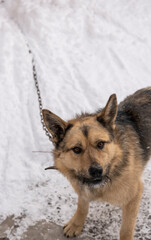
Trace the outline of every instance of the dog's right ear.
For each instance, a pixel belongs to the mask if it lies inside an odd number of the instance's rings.
[[[105,107],[101,112],[101,113],[98,114],[97,120],[102,123],[106,125],[106,124],[111,126],[114,130],[115,126],[115,122],[117,114],[118,107],[117,105],[117,101],[116,94],[112,94],[109,99]]]
[[[44,109],[42,111],[44,122],[49,132],[51,133],[52,137],[52,141],[57,144],[58,142],[62,141],[62,138],[63,140],[65,134],[65,130],[67,126],[67,123],[59,117],[53,113],[48,110]]]

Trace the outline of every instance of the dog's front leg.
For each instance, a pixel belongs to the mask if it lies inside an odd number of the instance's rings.
[[[79,196],[78,199],[78,204],[77,209],[74,215],[71,219],[67,224],[65,224],[64,228],[64,232],[65,236],[70,237],[76,236],[80,235],[81,231],[82,231],[85,220],[88,213],[89,205],[89,201],[88,201],[85,199]]]
[[[143,184],[140,182],[136,196],[126,205],[122,208],[123,211],[122,216],[123,214],[122,220],[122,224],[120,232],[120,240],[133,240],[134,231],[137,215],[139,207],[140,202],[142,195],[143,188]]]

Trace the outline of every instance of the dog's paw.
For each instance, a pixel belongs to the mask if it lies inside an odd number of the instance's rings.
[[[80,225],[76,224],[72,219],[66,224],[65,224],[63,228],[64,228],[64,234],[67,238],[70,237],[75,237],[81,234],[83,227],[83,225]]]

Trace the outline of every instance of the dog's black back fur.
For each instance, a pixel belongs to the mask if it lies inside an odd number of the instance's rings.
[[[129,96],[123,101],[119,104],[117,117],[116,119],[116,123],[120,125],[128,125],[132,126],[134,130],[135,130],[139,137],[140,145],[143,151],[144,161],[147,162],[151,154],[151,87],[147,88],[145,88],[140,90]]]

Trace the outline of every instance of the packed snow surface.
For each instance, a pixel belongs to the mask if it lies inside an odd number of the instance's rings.
[[[45,167],[50,166],[53,162],[51,152],[52,146],[42,129],[40,121],[38,102],[32,74],[32,60],[27,47],[28,43],[34,55],[44,108],[47,108],[66,120],[71,118],[82,111],[93,112],[104,105],[112,93],[117,93],[118,103],[128,95],[141,88],[151,86],[151,0],[107,0],[26,0],[4,1],[0,0],[0,7],[0,116],[0,134],[1,138],[0,151],[0,221],[9,215],[22,216],[22,223],[16,232],[16,236],[11,236],[11,232],[7,233],[10,239],[20,239],[21,234],[29,226],[42,219],[55,222],[62,225],[72,216],[76,208],[77,197],[70,185],[64,177],[56,171],[44,171]],[[117,239],[121,220],[121,212],[119,208],[103,203],[92,203],[83,234],[87,234],[96,239]],[[137,222],[135,239],[150,239],[151,231],[151,160],[145,170],[143,177],[145,187]],[[47,151],[51,153],[33,153],[33,151]]]

